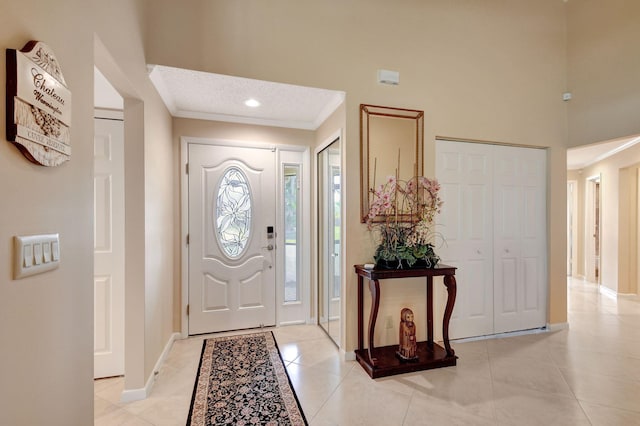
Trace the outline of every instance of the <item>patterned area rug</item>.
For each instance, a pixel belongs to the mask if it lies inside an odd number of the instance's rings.
[[[200,364],[193,394],[187,425],[192,426],[225,425],[308,425],[283,363],[272,332],[259,333],[213,338],[204,341]]]

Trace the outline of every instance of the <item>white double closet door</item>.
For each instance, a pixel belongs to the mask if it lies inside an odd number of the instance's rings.
[[[546,150],[441,140],[436,140],[436,175],[442,187],[441,193],[444,203],[442,212],[438,217],[438,230],[447,242],[437,250],[444,263],[457,267],[456,275],[458,286],[457,297],[450,325],[450,338],[463,338],[544,327],[546,323],[547,293]]]

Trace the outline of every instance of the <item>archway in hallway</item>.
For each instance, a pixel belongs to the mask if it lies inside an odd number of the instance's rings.
[[[110,53],[98,37],[94,35],[94,64],[123,99],[124,135],[124,251],[127,255],[124,270],[124,280],[127,284],[124,291],[124,314],[126,318],[124,325],[124,389],[121,400],[128,401],[145,398],[147,381],[145,374],[145,291],[144,190],[144,170],[142,163],[144,156],[144,105],[137,95],[135,90]]]

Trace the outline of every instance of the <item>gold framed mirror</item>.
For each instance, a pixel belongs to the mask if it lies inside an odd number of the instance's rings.
[[[424,111],[362,104],[360,104],[360,131],[361,141],[360,148],[361,170],[361,222],[365,224],[369,210],[371,201],[371,190],[385,181],[388,176],[395,176],[400,180],[408,181],[414,176],[423,176],[423,153]],[[375,220],[385,220],[379,217]]]

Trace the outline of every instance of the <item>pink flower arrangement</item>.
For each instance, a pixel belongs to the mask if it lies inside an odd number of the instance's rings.
[[[410,267],[422,260],[426,260],[427,267],[433,267],[440,260],[433,252],[432,242],[435,236],[434,228],[436,215],[440,212],[443,203],[439,195],[440,185],[436,179],[431,179],[421,176],[416,176],[406,181],[399,180],[394,176],[389,176],[384,183],[371,190],[372,198],[366,222],[370,231],[376,232],[380,242],[375,257],[377,264],[382,259],[388,261],[398,261],[398,267],[402,267],[402,261]]]

